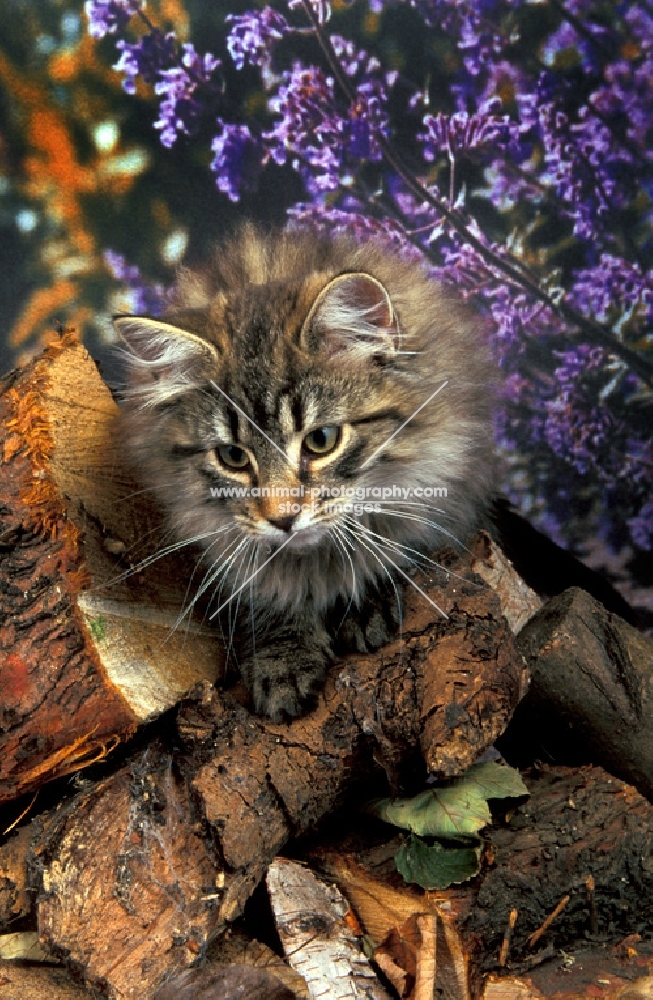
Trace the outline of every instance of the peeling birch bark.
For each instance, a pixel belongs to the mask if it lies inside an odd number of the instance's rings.
[[[305,980],[312,1000],[392,1000],[376,976],[346,921],[349,905],[336,887],[324,885],[306,866],[279,858],[274,861],[268,870],[267,884],[278,930],[286,956],[292,966]]]

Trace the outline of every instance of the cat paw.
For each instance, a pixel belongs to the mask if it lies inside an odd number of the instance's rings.
[[[315,660],[298,650],[291,664],[285,655],[266,651],[254,656],[241,666],[243,677],[251,693],[254,709],[257,714],[266,715],[276,724],[294,719],[313,706],[324,677],[327,665],[323,660]]]

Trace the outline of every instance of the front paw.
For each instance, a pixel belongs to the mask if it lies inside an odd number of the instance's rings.
[[[316,696],[322,684],[328,664],[324,657],[296,648],[291,654],[286,650],[265,649],[248,658],[241,666],[241,671],[251,695],[255,712],[269,717],[277,724],[297,717],[314,705]]]

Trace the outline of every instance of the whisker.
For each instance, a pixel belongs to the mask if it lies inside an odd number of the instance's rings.
[[[160,559],[166,556],[218,534],[222,533],[231,526],[227,525],[215,530],[202,533],[174,543],[152,554],[111,580],[90,589],[93,590],[101,589],[121,583],[127,579],[132,575],[145,569]]]
[[[179,620],[181,621],[185,615],[189,614],[198,601],[209,588],[215,584],[216,580],[221,580],[214,594],[220,592],[227,574],[237,557],[243,547],[249,545],[251,539],[244,537],[239,541],[236,539],[231,542],[226,551],[234,544],[238,542],[233,552],[216,567],[217,560],[215,560],[205,575],[194,597]],[[210,615],[209,620],[216,616]],[[220,556],[225,556],[223,551]]]
[[[403,638],[403,610],[401,596],[394,580],[388,570],[380,561],[373,551],[371,554],[379,561],[382,568],[388,577],[393,588],[397,605],[398,621],[398,631],[400,644]],[[342,529],[355,538],[357,538],[362,545],[369,551],[362,540],[360,534],[352,529],[353,528],[346,528]],[[403,649],[400,645],[400,661],[403,656]]]
[[[354,563],[344,543],[342,534],[338,526],[334,525],[327,530],[329,534],[333,539],[337,549],[341,556],[344,570],[345,568],[344,556],[349,562],[352,575],[352,586],[349,601],[338,627],[339,630],[350,611],[353,602],[353,598],[356,588],[356,575]]]
[[[407,512],[388,510],[383,509],[374,513],[392,517],[402,517],[406,520],[411,520],[426,525],[435,529],[440,533],[449,538],[469,554],[474,555],[471,551],[460,539],[437,522],[411,512]]]
[[[217,615],[245,586],[289,544],[292,539],[290,534],[287,539],[283,542],[261,566],[257,568],[250,578],[247,579],[231,596],[228,600],[218,607],[218,609],[210,616],[210,620]]]
[[[372,530],[369,526],[365,525],[351,517],[347,516],[349,520],[355,521],[359,529],[373,536],[378,540],[380,544],[384,543],[402,554],[409,552],[416,556],[418,559],[412,559],[407,555],[405,556],[411,564],[419,567],[420,563],[435,567],[448,575],[465,582],[480,589],[485,588],[486,584],[479,584],[471,580],[466,576],[456,572],[444,566],[413,547],[397,541]]]
[[[370,543],[382,556],[386,558],[395,569],[403,577],[446,619],[449,617],[415,582],[411,577],[394,562],[389,555],[380,548],[369,536],[367,539]]]
[[[226,653],[226,658],[228,658],[233,647],[233,640],[237,622],[237,618],[242,594],[239,593],[235,608],[229,607],[229,618],[230,622],[229,635],[229,640]],[[239,566],[234,579],[234,585],[236,585],[249,548],[253,543],[253,539],[249,539],[248,544],[242,554]],[[254,545],[249,555],[249,559],[245,571],[245,575],[250,571],[256,548]],[[250,588],[253,582],[250,581]]]

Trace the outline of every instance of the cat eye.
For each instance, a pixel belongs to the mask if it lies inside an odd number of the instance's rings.
[[[235,445],[218,445],[215,450],[220,461],[228,468],[243,470],[247,468],[250,464],[250,459],[247,451]]]
[[[319,456],[328,454],[334,450],[340,441],[341,431],[340,427],[336,426],[326,426],[318,428],[310,433],[303,439],[302,446],[308,453]]]

